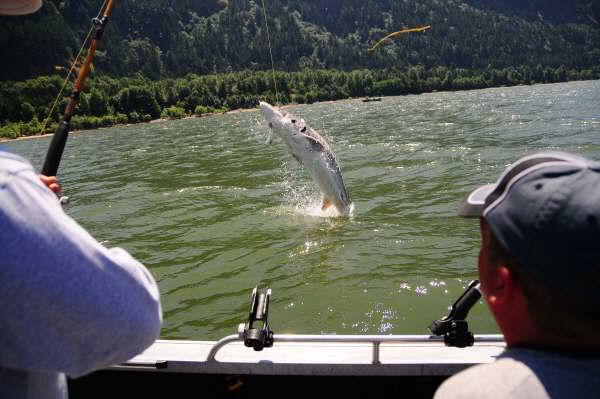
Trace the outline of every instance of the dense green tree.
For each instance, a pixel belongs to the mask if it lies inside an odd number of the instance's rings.
[[[156,46],[152,44],[148,38],[138,40],[126,41],[124,45],[123,68],[133,74],[138,73],[152,79],[157,79],[161,77],[163,70],[163,65],[161,55],[161,50]]]
[[[269,44],[263,11],[267,13],[275,69],[290,71],[320,68],[345,70],[403,68],[420,64],[428,69],[440,66],[455,68],[483,69],[489,66],[498,69],[519,65],[587,69],[598,64],[600,57],[600,35],[597,0],[577,0],[573,2],[531,0],[503,2],[492,0],[343,0],[269,0],[264,11],[260,0],[207,1],[197,0],[148,0],[118,3],[95,62],[97,73],[118,76],[131,76],[138,73],[150,78],[183,76],[189,73],[210,74],[246,70],[265,70],[271,67]],[[96,14],[102,0],[46,0],[42,11],[31,16],[18,18],[0,17],[0,53],[5,61],[0,65],[1,79],[22,79],[51,73],[56,65],[67,66],[88,29],[90,18]],[[433,27],[425,33],[407,35],[389,41],[375,53],[365,51],[386,33],[400,28],[428,24]],[[568,24],[559,23],[564,19],[550,17],[564,14]]]
[[[118,112],[126,114],[130,114],[134,112],[143,115],[149,114],[152,118],[157,118],[161,115],[161,110],[152,92],[148,87],[140,86],[131,86],[121,90],[117,96],[116,107]]]
[[[104,115],[108,113],[108,103],[106,97],[100,90],[96,89],[91,91],[88,102],[89,106],[89,111],[90,115],[96,116],[100,116]]]

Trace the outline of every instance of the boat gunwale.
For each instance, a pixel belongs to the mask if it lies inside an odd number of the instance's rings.
[[[449,347],[444,344],[443,337],[424,335],[274,335],[274,346],[259,352],[243,346],[243,337],[238,334],[225,337],[218,341],[158,340],[145,352],[127,362],[108,368],[114,370],[148,372],[159,372],[205,374],[273,375],[380,376],[438,376],[451,375],[473,365],[492,362],[504,349],[505,345],[502,335],[475,335],[475,343],[473,347],[461,348]],[[223,347],[228,347],[223,355],[217,356]]]

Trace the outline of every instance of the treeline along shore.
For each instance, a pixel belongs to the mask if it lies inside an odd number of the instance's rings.
[[[90,129],[121,124],[145,122],[160,118],[180,118],[193,115],[202,115],[239,109],[256,107],[259,100],[276,103],[275,86],[272,71],[241,71],[231,73],[208,75],[191,75],[176,79],[151,80],[140,75],[133,78],[113,78],[101,75],[90,79],[82,94],[78,114],[72,120],[72,129]],[[296,72],[275,72],[279,104],[304,103],[372,96],[406,95],[437,91],[449,91],[479,89],[493,87],[600,79],[600,65],[587,69],[569,69],[564,66],[553,68],[538,65],[478,70],[441,67],[426,69],[419,65],[400,70],[356,70],[347,72],[338,70],[308,69]],[[44,128],[44,122],[63,84],[63,77],[54,74],[20,82],[0,81],[0,138],[8,139],[54,132],[68,101],[68,89],[51,114]]]

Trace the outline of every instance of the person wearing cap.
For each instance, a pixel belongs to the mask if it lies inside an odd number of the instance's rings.
[[[434,398],[563,398],[600,397],[600,163],[562,152],[545,152],[522,158],[506,169],[496,183],[480,187],[467,196],[459,210],[461,217],[479,217],[482,240],[478,263],[482,294],[505,339],[507,347],[495,362],[470,368],[446,380],[438,389]]]
[[[60,188],[55,177],[38,176],[29,162],[0,146],[0,397],[4,399],[19,399],[23,398],[48,399],[66,398],[68,394],[66,375],[77,377],[95,370],[128,360],[152,344],[159,334],[162,321],[162,314],[158,287],[150,272],[122,248],[105,248],[64,212],[55,194]],[[18,15],[36,11],[41,5],[41,0],[0,0],[0,14]]]
[[[33,13],[37,11],[41,8],[42,4],[42,0],[0,0],[0,15],[10,15],[17,16],[29,14]]]

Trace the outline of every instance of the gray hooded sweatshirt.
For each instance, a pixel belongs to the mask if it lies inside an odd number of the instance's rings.
[[[67,398],[66,376],[77,377],[97,369],[125,361],[147,348],[158,337],[162,320],[158,288],[154,279],[148,270],[121,248],[106,249],[64,212],[55,195],[41,183],[32,166],[25,159],[0,149],[0,397],[5,398]]]

